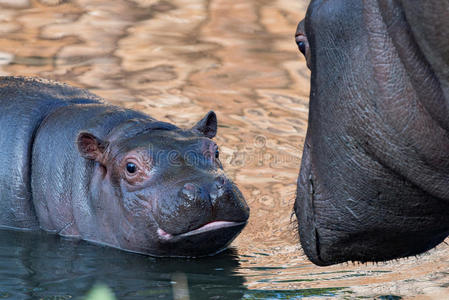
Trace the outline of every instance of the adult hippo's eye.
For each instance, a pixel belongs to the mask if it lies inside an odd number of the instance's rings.
[[[133,163],[129,162],[128,164],[127,162],[126,168],[127,172],[131,174],[134,174],[137,170],[137,166]]]
[[[303,21],[299,22],[295,33],[295,41],[297,45],[300,52],[307,58],[309,54],[309,45],[307,37],[305,33],[305,20],[301,20]]]
[[[310,70],[310,52],[308,40],[306,36],[301,32],[300,32],[295,36],[295,40],[299,50],[304,56],[306,60],[307,65],[309,68]]]
[[[298,48],[303,55],[306,56],[307,52],[308,43],[306,38],[304,35],[300,34],[295,37],[295,39],[296,43],[298,47]]]
[[[304,55],[306,54],[306,45],[304,41],[301,41],[297,42],[298,47],[301,53]]]

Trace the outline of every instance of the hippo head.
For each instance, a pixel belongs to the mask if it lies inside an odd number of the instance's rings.
[[[447,15],[447,3],[435,1],[378,1],[312,0],[304,21],[297,26],[296,41],[300,50],[305,56],[311,72],[311,86],[308,127],[299,179],[295,210],[298,220],[300,240],[304,251],[311,261],[319,265],[328,265],[346,261],[381,261],[419,254],[442,242],[449,233],[449,121],[448,106],[449,86],[447,72],[449,64],[449,19]]]
[[[246,224],[249,214],[249,209],[240,191],[225,174],[219,159],[219,150],[217,145],[212,139],[217,131],[217,120],[214,111],[209,114],[190,130],[182,130],[173,125],[161,122],[135,119],[129,121],[116,128],[103,141],[89,132],[81,132],[78,137],[78,148],[83,157],[94,162],[92,181],[89,188],[90,197],[94,203],[95,229],[89,230],[97,236],[85,238],[130,251],[158,256],[170,256],[189,257],[209,255],[222,250],[239,234]]]

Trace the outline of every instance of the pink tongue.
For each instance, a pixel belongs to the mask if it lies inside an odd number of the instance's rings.
[[[159,228],[158,228],[157,232],[159,236],[163,239],[166,239],[167,240],[172,238],[173,236],[170,234]]]
[[[233,222],[223,221],[215,221],[210,223],[209,223],[199,228],[183,234],[184,235],[188,235],[203,232],[221,228],[231,226],[237,223]],[[167,240],[173,238],[173,235],[164,231],[163,229],[159,228],[158,228],[157,232],[160,238]]]
[[[219,228],[225,227],[234,222],[220,221],[215,221],[210,223],[209,223],[197,229],[206,230],[218,229]]]

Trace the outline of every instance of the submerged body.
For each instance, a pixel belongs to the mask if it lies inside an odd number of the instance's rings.
[[[219,162],[217,145],[211,140],[215,135],[217,126],[215,114],[211,112],[190,130],[183,130],[171,124],[158,121],[140,112],[105,104],[96,96],[84,90],[44,80],[19,77],[2,77],[0,81],[0,168],[0,227],[24,229],[42,229],[62,235],[78,238],[130,251],[157,256],[200,256],[213,254],[223,249],[235,238],[245,225],[249,215],[249,209],[237,187],[226,177]]]
[[[379,261],[419,254],[442,242],[449,235],[449,1],[354,0],[350,1],[338,0],[334,1],[312,0],[309,6],[305,20],[298,25],[296,41],[300,50],[305,54],[311,73],[309,124],[300,172],[295,210],[298,220],[301,244],[309,258],[318,265],[327,265],[347,261]]]

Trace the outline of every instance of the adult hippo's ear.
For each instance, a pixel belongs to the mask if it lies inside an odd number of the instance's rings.
[[[198,122],[192,129],[194,131],[198,132],[203,135],[209,138],[212,138],[216,136],[217,130],[217,119],[216,115],[214,111],[209,111],[203,119]]]
[[[103,160],[103,155],[108,143],[87,132],[82,132],[78,134],[77,143],[78,149],[82,157],[100,162]]]

